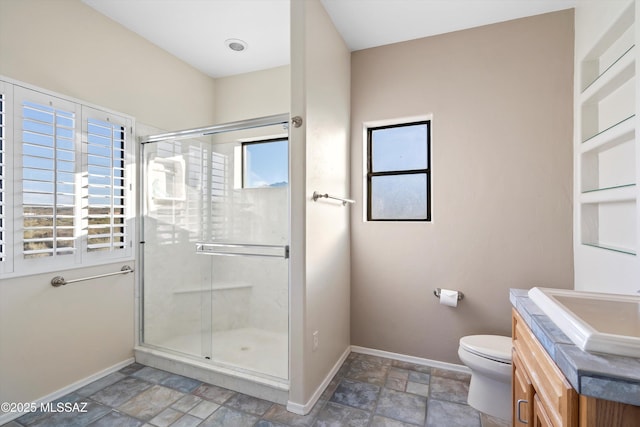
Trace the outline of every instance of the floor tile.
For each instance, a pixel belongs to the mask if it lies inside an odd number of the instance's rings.
[[[202,398],[191,394],[188,394],[173,404],[171,407],[182,412],[189,412],[193,408],[199,403],[202,402]]]
[[[403,361],[393,360],[391,364],[392,367],[395,367],[408,370],[425,373],[430,374],[434,368],[428,366],[420,365],[408,362]]]
[[[262,419],[254,426],[257,427],[288,427],[287,425],[267,420]]]
[[[183,418],[178,419],[175,423],[170,426],[173,427],[194,427],[199,425],[202,421],[202,419],[193,416],[188,414],[187,414],[182,417]]]
[[[259,419],[258,417],[229,408],[221,407],[203,422],[200,426],[203,427],[242,427],[253,426]]]
[[[427,399],[424,397],[392,390],[383,389],[376,409],[377,414],[400,421],[416,424],[423,424],[425,419],[426,407],[426,403]]]
[[[376,401],[380,392],[380,387],[373,384],[359,382],[347,379],[343,379],[339,384],[330,401],[344,405],[370,411],[374,409]]]
[[[134,377],[139,378],[152,383],[159,383],[167,378],[173,374],[165,371],[150,367],[145,367],[139,370],[138,370],[131,375]]]
[[[469,383],[471,376],[470,374],[463,372],[456,371],[443,369],[439,368],[431,368],[431,375],[446,378],[452,379],[464,382]]]
[[[155,416],[150,420],[150,423],[158,427],[167,427],[169,426],[184,415],[184,413],[171,408],[167,408]]]
[[[202,398],[208,400],[212,401],[216,403],[222,404],[232,396],[236,393],[233,391],[209,384],[203,384],[196,388],[193,392],[193,394]]]
[[[406,392],[409,393],[418,395],[426,397],[428,397],[429,393],[429,386],[426,384],[410,382],[408,382],[406,388]]]
[[[376,363],[368,359],[357,359],[352,361],[349,369],[345,377],[362,382],[366,382],[380,386],[385,385],[386,377],[389,367],[381,363]]]
[[[81,396],[89,396],[104,388],[113,384],[127,377],[126,375],[120,372],[114,372],[77,390],[75,393]]]
[[[119,372],[125,375],[131,375],[137,371],[145,367],[146,366],[135,362],[126,366],[118,371]]]
[[[265,400],[260,399],[250,396],[244,394],[238,393],[227,400],[225,403],[226,406],[245,412],[256,415],[261,416],[273,405],[273,403]]]
[[[139,394],[118,407],[118,409],[125,413],[140,419],[148,420],[159,414],[165,408],[171,405],[185,395],[182,393],[159,385],[155,385]]]
[[[125,414],[112,410],[108,413],[90,424],[86,427],[112,427],[116,426],[121,427],[137,427],[142,426],[144,422],[131,417]]]
[[[460,380],[437,376],[432,376],[430,384],[430,397],[436,399],[449,401],[466,404],[468,392],[468,383]]]
[[[480,413],[481,423],[482,427],[511,427],[513,423],[509,420],[505,420],[490,416],[486,414]]]
[[[135,363],[129,365],[53,402],[72,403],[87,403],[88,411],[84,413],[35,412],[23,416],[2,427],[116,427],[232,427],[237,426],[270,427],[352,426],[361,427],[481,427],[510,427],[510,422],[497,419],[481,414],[466,404],[470,375],[464,372],[452,371],[351,352],[308,415],[299,415],[287,411],[286,407],[172,373]]]
[[[377,415],[373,417],[370,427],[415,427],[415,425],[406,423],[388,418],[382,417]]]
[[[426,427],[440,427],[444,426],[451,427],[480,427],[480,417],[478,412],[469,406],[451,402],[429,399],[428,404],[427,418]]]
[[[409,371],[408,381],[412,382],[425,384],[429,384],[430,380],[430,374],[422,373],[413,371]]]
[[[262,418],[273,422],[277,424],[280,423],[294,427],[306,427],[310,426],[321,409],[325,402],[320,400],[314,407],[308,415],[300,415],[287,411],[283,405],[275,404],[262,416]]]
[[[30,425],[33,427],[49,427],[53,426],[76,427],[84,427],[110,412],[111,408],[95,402],[89,401],[83,410],[86,412],[57,412]]]
[[[161,381],[160,380],[160,384],[166,387],[174,389],[184,393],[190,393],[202,384],[202,382],[197,380],[174,374],[172,374]]]
[[[315,427],[366,427],[369,420],[370,414],[369,412],[328,402],[319,412],[313,425]]]
[[[201,419],[204,419],[208,417],[220,407],[220,405],[206,400],[203,400],[190,410],[189,413],[191,415]]]
[[[128,377],[126,378],[106,387],[90,396],[91,399],[108,406],[115,407],[119,406],[128,400],[152,386],[151,383],[132,377]]]

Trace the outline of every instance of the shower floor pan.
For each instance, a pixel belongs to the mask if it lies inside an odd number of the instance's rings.
[[[212,348],[211,360],[220,363],[278,378],[286,379],[288,375],[288,340],[286,334],[253,328],[244,328],[212,333]],[[202,354],[201,334],[192,334],[174,337],[156,345],[181,352],[195,355]]]
[[[211,360],[206,360],[201,354],[201,335],[197,334],[176,337],[163,343],[157,342],[135,347],[135,360],[142,364],[200,380],[259,398],[286,405],[288,401],[288,341],[287,334],[251,328],[246,328],[215,333],[212,338],[215,345]],[[186,356],[190,352],[192,356]]]

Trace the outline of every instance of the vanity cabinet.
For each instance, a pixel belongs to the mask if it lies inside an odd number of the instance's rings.
[[[640,427],[640,406],[638,406],[581,395],[574,389],[531,331],[516,309],[512,310],[512,335],[513,339],[512,362],[512,383],[513,427],[533,426],[539,427]]]
[[[514,309],[512,326],[513,348],[512,368],[513,372],[512,388],[513,392],[513,427],[522,427],[531,425],[543,427],[577,427],[579,402],[577,393],[534,336],[519,314]]]

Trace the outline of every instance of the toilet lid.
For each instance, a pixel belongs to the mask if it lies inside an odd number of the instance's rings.
[[[460,346],[464,349],[479,356],[506,363],[511,363],[512,358],[511,356],[512,342],[510,337],[491,335],[474,335],[472,336],[466,336],[460,339]]]

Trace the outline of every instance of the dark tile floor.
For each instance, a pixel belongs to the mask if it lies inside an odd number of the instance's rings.
[[[83,412],[38,412],[27,414],[5,425],[5,427],[58,427],[133,427],[252,426],[261,427],[326,426],[399,427],[403,426],[474,427],[506,427],[510,423],[480,414],[466,404],[469,376],[461,373],[356,353],[351,353],[309,415],[302,416],[287,412],[285,407],[195,380],[138,364],[132,364],[59,399],[70,408],[83,409]]]

